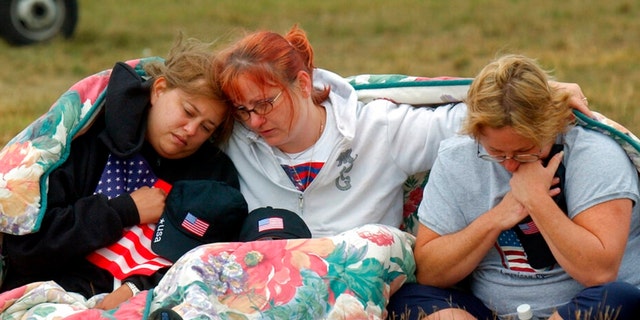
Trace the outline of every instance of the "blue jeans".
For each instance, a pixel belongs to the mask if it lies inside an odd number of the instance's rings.
[[[611,282],[603,285],[586,288],[582,291],[568,303],[563,306],[558,308],[558,312],[561,317],[566,320],[578,319],[577,314],[580,314],[579,319],[613,319],[620,320],[640,318],[640,289],[634,286],[624,282]]]
[[[482,302],[472,294],[455,289],[445,289],[413,283],[405,283],[398,291],[391,296],[387,309],[389,315],[388,319],[393,320],[399,319],[416,320],[424,316],[442,309],[454,308],[463,309],[479,319],[484,320],[493,320],[497,318]]]
[[[492,311],[485,306],[479,299],[470,293],[455,289],[444,289],[412,283],[407,283],[391,297],[387,308],[389,315],[389,319],[401,319],[414,320],[442,309],[453,308],[464,309],[476,318],[483,320],[487,319],[491,320],[496,318]],[[559,315],[565,320],[577,319],[579,313],[579,320],[596,319],[636,320],[640,318],[640,289],[624,282],[611,282],[603,285],[586,288],[579,293],[568,303],[558,309]]]

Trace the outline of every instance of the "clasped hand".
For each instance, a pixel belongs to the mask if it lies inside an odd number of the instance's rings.
[[[136,205],[139,215],[141,224],[154,223],[158,221],[164,210],[166,197],[165,191],[159,188],[151,188],[145,186],[133,191],[130,195]]]
[[[554,176],[562,160],[563,152],[560,152],[551,158],[547,166],[543,166],[541,161],[529,163],[522,163],[513,174],[510,183],[511,190],[505,196],[496,208],[503,213],[500,219],[504,230],[508,230],[530,214],[529,208],[534,204],[540,201],[545,197],[552,197],[558,195],[561,190],[557,185],[560,181],[559,178]]]

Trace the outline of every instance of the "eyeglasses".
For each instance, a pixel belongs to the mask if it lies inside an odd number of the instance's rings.
[[[249,109],[245,106],[240,105],[240,106],[235,107],[234,114],[233,114],[236,119],[243,121],[249,120],[252,112],[259,116],[263,116],[268,114],[273,110],[274,104],[281,95],[282,95],[283,91],[280,91],[274,98],[262,100],[257,102],[253,104],[253,108]]]
[[[539,160],[541,156],[542,150],[537,154],[516,154],[510,157],[503,155],[499,156],[495,155],[483,154],[480,153],[480,143],[477,143],[477,157],[484,160],[492,162],[500,163],[506,160],[511,159],[523,163],[527,163],[534,162]]]

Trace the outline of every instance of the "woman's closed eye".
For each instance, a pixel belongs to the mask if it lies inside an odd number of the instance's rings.
[[[208,122],[203,122],[201,125],[202,129],[209,134],[214,132],[216,127],[216,125],[211,123],[212,124],[206,123]]]
[[[210,134],[214,132],[216,127],[215,123],[209,120],[206,120],[201,122],[199,126],[205,133]],[[183,107],[183,111],[187,118],[190,119],[194,119],[198,117],[199,111],[198,113],[196,108],[188,104]]]

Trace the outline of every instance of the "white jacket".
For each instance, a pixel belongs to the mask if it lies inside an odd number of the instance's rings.
[[[240,123],[236,123],[233,134],[225,150],[239,171],[241,188],[250,210],[265,206],[288,209],[299,214],[308,225],[314,237],[331,236],[364,224],[377,223],[398,227],[402,221],[403,194],[402,185],[409,175],[430,169],[435,160],[440,142],[456,133],[466,112],[466,105],[460,104],[431,108],[400,105],[381,99],[365,104],[358,101],[356,91],[341,76],[318,68],[314,73],[314,86],[321,88],[331,86],[330,98],[322,104],[334,113],[340,138],[320,172],[304,192],[297,190],[279,163],[271,147],[261,138]]]

